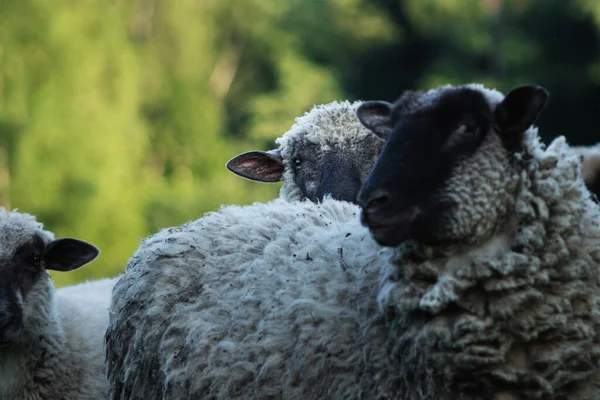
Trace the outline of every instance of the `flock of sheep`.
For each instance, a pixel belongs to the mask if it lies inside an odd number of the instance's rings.
[[[544,147],[534,125],[549,97],[546,89],[526,84],[505,94],[474,84],[404,92],[396,101],[336,102],[314,107],[277,140],[278,150],[243,152],[229,161],[226,168],[244,178],[264,182],[284,181],[278,200],[246,206],[229,205],[180,226],[165,229],[143,240],[121,276],[54,290],[47,270],[71,271],[96,259],[100,251],[90,243],[75,238],[57,238],[31,215],[0,208],[0,400],[193,399],[499,399],[600,399],[600,211],[595,194],[600,188],[600,147],[569,147],[563,136]]]

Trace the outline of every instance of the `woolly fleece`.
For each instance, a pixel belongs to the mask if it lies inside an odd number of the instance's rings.
[[[547,149],[540,143],[536,128],[530,128],[524,135],[521,152],[509,155],[496,134],[489,135],[477,152],[456,167],[443,193],[457,201],[458,206],[452,216],[451,225],[459,238],[470,234],[469,244],[463,247],[434,248],[411,242],[389,251],[389,260],[383,273],[378,299],[380,312],[387,311],[393,320],[395,337],[390,342],[390,356],[400,361],[397,390],[408,399],[445,398],[500,399],[585,399],[600,398],[599,366],[600,362],[599,275],[600,251],[598,247],[600,217],[597,205],[591,200],[580,174],[580,158],[572,153],[563,137],[556,138]],[[479,86],[491,105],[497,104],[503,97]]]
[[[600,332],[599,304],[600,216],[580,176],[580,158],[571,154],[562,136],[544,150],[533,127],[524,134],[523,151],[510,155],[492,133],[479,150],[457,167],[445,191],[461,203],[452,220],[457,233],[471,232],[472,240],[463,247],[430,248],[410,241],[395,249],[380,249],[357,221],[355,206],[326,199],[322,204],[274,202],[243,207],[228,207],[181,227],[165,230],[143,242],[114,290],[110,324],[106,336],[112,399],[128,398],[295,399],[593,399],[599,398]],[[495,105],[503,96],[480,88]]]
[[[146,239],[130,260],[126,271],[114,288],[106,346],[112,399],[162,398],[167,399],[200,398],[238,399],[299,398],[322,398],[332,382],[326,378],[341,374],[339,390],[352,391],[355,377],[348,374],[354,364],[365,373],[364,379],[368,380],[370,366],[363,363],[355,347],[362,314],[374,314],[377,272],[374,268],[379,247],[371,238],[367,229],[359,225],[357,205],[326,198],[322,204],[307,202],[291,203],[278,198],[267,204],[257,203],[246,207],[229,206],[183,226],[164,230]],[[367,293],[360,285],[364,275],[369,275]],[[311,368],[302,367],[310,362]]]
[[[114,280],[104,280],[55,291],[48,273],[45,271],[23,301],[23,326],[17,342],[0,348],[0,400],[95,400],[107,398],[108,385],[105,375],[103,347],[103,337],[108,321],[107,309]],[[43,225],[28,214],[6,211],[0,207],[0,259],[9,259],[19,245],[28,241],[34,234],[38,234],[48,243],[54,239],[54,234],[43,229]],[[81,294],[71,298],[72,293]]]

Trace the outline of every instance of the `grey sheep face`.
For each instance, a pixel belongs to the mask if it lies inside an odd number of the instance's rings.
[[[364,103],[357,112],[362,123],[386,140],[386,145],[358,195],[358,202],[362,209],[361,220],[370,230],[375,240],[382,245],[394,246],[412,238],[427,245],[443,245],[466,244],[490,236],[507,215],[510,199],[515,188],[511,157],[520,150],[524,132],[535,122],[550,95],[544,88],[530,85],[514,88],[504,99],[498,92],[492,96],[482,88],[466,85],[459,87],[448,86],[435,89],[420,97],[421,105],[412,111],[398,111],[395,105],[380,101]]]
[[[25,229],[18,224],[2,223],[0,214],[0,240],[2,244],[0,251],[0,346],[8,345],[18,339],[25,318],[24,311],[25,307],[32,294],[39,285],[44,285],[49,278],[46,270],[69,271],[79,268],[97,257],[99,250],[94,246],[81,240],[70,238],[51,240],[45,231]],[[8,220],[13,213],[4,213]]]
[[[295,184],[301,192],[302,198],[315,202],[322,200],[326,194],[335,199],[350,202],[356,202],[356,196],[383,146],[383,141],[374,135],[363,138],[355,147],[333,146],[323,147],[319,144],[300,139],[291,144],[286,151],[286,157],[282,157],[282,152],[278,149],[266,152],[254,151],[240,154],[228,162],[227,168],[238,175],[251,180],[263,182],[275,182],[283,180],[285,169],[289,170]]]
[[[356,202],[356,196],[380,152],[383,147],[383,142],[375,135],[365,137],[353,147],[345,146],[330,146],[324,147],[306,140],[299,140],[291,145],[287,150],[287,167],[291,169],[294,182],[300,190],[304,198],[314,202],[320,201],[328,194],[334,199],[352,202]]]
[[[384,141],[372,133],[361,124],[356,115],[356,109],[363,102],[333,102],[314,108],[304,116],[298,118],[290,130],[276,141],[281,145],[278,149],[267,151],[252,151],[240,154],[230,160],[225,166],[232,172],[247,179],[262,182],[275,182],[283,180],[284,184],[294,188],[293,200],[302,200],[307,199],[314,202],[321,201],[327,194],[335,199],[356,203],[356,196],[383,146]]]

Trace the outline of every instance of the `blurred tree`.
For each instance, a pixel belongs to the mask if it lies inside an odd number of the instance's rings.
[[[378,7],[390,14],[403,33],[403,40],[373,49],[363,55],[360,61],[363,80],[346,82],[341,86],[356,96],[366,92],[366,97],[393,100],[400,91],[410,88],[427,88],[446,83],[458,84],[476,81],[505,91],[517,85],[532,82],[545,86],[551,93],[550,101],[539,123],[541,133],[545,141],[559,135],[565,135],[572,144],[588,144],[600,141],[594,126],[600,93],[600,45],[598,33],[600,26],[600,1],[590,0],[377,0]]]
[[[90,0],[85,2],[27,0],[0,0],[0,204],[34,214],[59,236],[77,236],[101,247],[101,257],[87,268],[68,274],[54,274],[58,285],[101,276],[111,276],[122,270],[141,238],[158,229],[194,219],[224,203],[245,203],[273,198],[279,186],[249,183],[225,171],[224,162],[236,153],[256,147],[267,148],[274,145],[272,141],[290,127],[294,119],[315,104],[346,97],[339,85],[339,75],[329,67],[349,62],[348,54],[387,38],[391,26],[379,10],[361,0],[319,2],[252,0],[246,2],[211,0],[135,0],[131,2]]]
[[[545,140],[564,133],[572,143],[596,143],[595,111],[600,97],[600,3],[595,0],[203,0],[89,0],[84,2],[29,0],[0,0],[0,204],[34,214],[59,236],[76,236],[99,245],[103,254],[90,266],[74,273],[55,275],[60,286],[87,278],[114,275],[122,270],[141,239],[160,228],[181,224],[223,204],[264,201],[276,196],[279,186],[247,182],[227,172],[223,164],[237,152],[274,146],[273,139],[287,130],[297,117],[316,104],[339,99],[394,99],[402,90],[477,81],[505,90],[524,82],[536,82],[550,89],[551,100],[539,123]]]
[[[54,2],[50,9],[44,1],[33,2],[3,3],[3,46],[7,43],[3,59],[4,82],[10,89],[4,92],[2,114],[19,129],[10,133],[11,205],[34,214],[59,236],[78,236],[99,245],[103,251],[101,260],[104,265],[118,266],[137,243],[137,237],[145,228],[144,216],[134,210],[142,208],[148,177],[143,167],[147,146],[147,138],[144,134],[142,122],[136,114],[140,93],[138,67],[133,48],[129,45],[122,15],[116,7],[100,7],[92,2]],[[82,276],[94,277],[106,275],[108,271],[92,267],[63,276],[69,281]],[[6,29],[7,23],[17,25],[11,30]]]

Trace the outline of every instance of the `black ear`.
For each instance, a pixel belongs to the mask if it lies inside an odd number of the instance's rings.
[[[96,258],[100,252],[98,248],[91,244],[81,240],[70,238],[64,238],[55,240],[46,245],[44,256],[44,260],[46,263],[46,269],[66,272],[74,270],[88,263]]]
[[[235,174],[250,180],[264,182],[276,182],[282,180],[284,169],[283,161],[279,150],[272,150],[268,152],[258,151],[251,151],[237,155],[227,162],[226,168]]]
[[[548,91],[541,86],[531,85],[524,85],[513,89],[508,93],[504,99],[496,108],[494,112],[495,121],[502,133],[518,133],[526,131],[537,119],[539,114],[546,104],[549,97]]]
[[[366,101],[358,107],[356,112],[358,118],[363,125],[382,139],[387,139],[393,130],[393,125],[391,117],[392,109],[392,104],[384,101]]]

